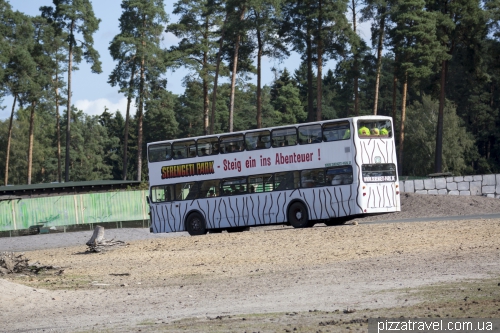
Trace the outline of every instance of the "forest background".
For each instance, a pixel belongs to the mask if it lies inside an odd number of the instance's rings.
[[[94,47],[93,37],[100,23],[89,0],[53,0],[53,6],[41,6],[39,15],[31,16],[12,9],[8,1],[0,0],[0,97],[11,100],[9,118],[0,121],[0,170],[4,171],[4,185],[109,179],[147,180],[146,142],[370,114],[388,115],[394,118],[400,175],[423,176],[433,172],[450,172],[454,175],[500,173],[499,98],[500,60],[500,0],[456,0],[179,0],[173,4],[173,13],[167,13],[163,0],[123,0],[118,34],[110,40],[109,51],[116,64],[107,81],[128,99],[123,110],[104,109],[100,115],[87,115],[72,103],[72,74],[81,64],[97,75],[102,72],[99,52]],[[282,61],[293,52],[300,54],[301,64],[295,71],[274,68],[272,84],[262,85],[262,58],[266,57]],[[175,94],[167,89],[167,72],[182,68],[187,75],[183,79],[184,93]],[[371,22],[371,44],[358,35],[360,22]],[[171,47],[161,47],[166,32],[179,38],[179,43]],[[324,71],[324,63],[333,59],[336,67]],[[175,20],[170,22],[168,14],[174,14]]]

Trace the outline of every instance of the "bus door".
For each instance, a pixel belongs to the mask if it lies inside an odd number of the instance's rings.
[[[151,226],[154,232],[165,232],[178,231],[178,227],[174,226],[175,217],[174,213],[175,209],[171,208],[174,206],[174,185],[161,185],[151,187],[150,211],[151,215]]]

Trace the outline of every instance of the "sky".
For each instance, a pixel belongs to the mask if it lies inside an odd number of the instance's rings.
[[[106,106],[112,114],[119,109],[123,115],[126,110],[126,99],[124,95],[118,92],[118,87],[113,87],[107,83],[109,75],[117,63],[112,60],[108,49],[110,41],[119,33],[118,21],[121,14],[121,0],[103,0],[99,1],[92,1],[95,16],[101,20],[98,31],[94,35],[94,48],[99,52],[102,65],[102,74],[91,74],[90,66],[83,61],[78,65],[79,70],[72,72],[72,103],[79,109],[90,115],[100,115]],[[281,62],[268,58],[263,58],[262,81],[263,85],[270,85],[275,76],[271,70],[273,67],[280,70],[286,68],[293,73],[301,63],[299,54],[292,53],[290,57]],[[39,15],[41,6],[53,6],[52,0],[10,0],[11,8],[32,16]],[[176,94],[181,94],[185,91],[181,81],[189,72],[183,68],[167,72],[168,83],[166,88]],[[4,120],[10,116],[13,101],[12,97],[5,97],[1,103],[0,116],[0,120]],[[370,24],[366,22],[358,24],[360,36],[369,42],[370,36]],[[172,33],[164,34],[163,47],[168,48],[178,43],[178,39]],[[176,22],[178,17],[172,14],[174,0],[166,0],[165,2],[170,24]],[[335,64],[332,60],[324,63],[324,74],[329,69],[334,69]],[[252,79],[256,85],[256,75]],[[135,114],[133,109],[131,114]]]

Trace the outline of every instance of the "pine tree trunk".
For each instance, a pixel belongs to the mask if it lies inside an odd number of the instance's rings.
[[[70,41],[69,48],[68,73],[68,92],[67,105],[67,117],[66,140],[65,163],[65,182],[69,182],[69,176],[70,154],[70,137],[71,133],[70,129],[71,123],[71,82],[72,66],[72,62],[73,52],[72,54],[73,46]],[[74,34],[73,33],[74,25],[74,20],[71,23],[70,35]]]
[[[224,38],[225,32],[225,27],[229,14],[227,13],[223,24],[223,28],[221,32],[221,36],[219,44],[219,49],[217,55],[216,68],[214,80],[213,96],[212,101],[211,119],[210,126],[210,134],[214,134],[215,113],[216,105],[217,91],[218,83],[218,79],[220,68],[221,58]]]
[[[259,26],[257,24],[257,31],[258,49],[257,58],[258,56],[257,73],[257,114],[256,116],[257,128],[261,128],[262,126],[262,89],[261,91],[262,68],[261,64],[263,49],[262,40]]]
[[[377,51],[377,66],[376,71],[375,92],[374,101],[373,114],[376,115],[378,114],[378,104],[380,84],[380,78],[382,63],[383,40],[384,36],[385,24],[385,6],[381,10],[382,15],[380,20],[379,33],[379,37]]]
[[[353,68],[354,74],[353,84],[354,94],[354,115],[357,116],[359,115],[359,93],[358,91],[359,87],[358,66],[359,68],[358,61],[358,53],[356,49],[353,50],[354,60]],[[356,10],[356,4],[355,0],[352,0],[353,25],[353,30],[356,35],[357,33]]]
[[[307,113],[308,117],[307,118],[309,122],[314,121],[315,117],[314,108],[313,101],[314,103],[313,96],[313,77],[312,66],[313,68],[312,59],[312,48],[311,31],[310,24],[308,21],[307,28],[306,42],[307,62],[307,101],[308,99]]]
[[[231,83],[230,105],[229,116],[229,132],[233,132],[234,107],[235,95],[235,89],[237,69],[238,57],[239,47],[241,39],[241,34],[239,31],[235,42],[235,51],[233,57],[233,65]],[[241,13],[239,21],[243,21],[245,11],[245,7],[242,7]]]
[[[440,96],[438,116],[436,138],[435,163],[435,168],[434,170],[437,174],[442,172],[442,155],[443,133],[444,117],[445,95],[446,72],[447,62],[446,60],[443,60],[442,63],[440,83]]]
[[[32,164],[33,147],[34,137],[34,128],[35,108],[36,102],[33,101],[32,104],[30,118],[29,137],[28,158],[28,165],[27,184],[29,185],[31,184]]]
[[[396,120],[396,115],[397,107],[396,103],[397,99],[397,85],[398,79],[395,73],[393,76],[393,84],[392,103],[392,114],[393,122],[397,121]]]
[[[130,114],[130,108],[132,96],[133,88],[133,82],[135,75],[135,63],[131,73],[131,74],[127,99],[127,103],[126,116],[124,132],[123,156],[123,164],[122,179],[125,180],[127,179],[128,161],[128,138],[129,134]]]
[[[5,170],[4,186],[8,185],[9,170],[10,150],[12,134],[13,121],[15,106],[17,99],[17,94],[14,94],[14,99],[13,103],[12,108],[9,124],[8,136],[7,145],[6,155]]]
[[[319,12],[318,21],[318,29],[317,54],[317,97],[316,120],[319,121],[322,119],[322,65],[323,43],[321,34],[322,28],[322,0],[319,0],[318,7]]]
[[[146,45],[144,33],[142,33],[142,40],[141,44],[142,46],[142,50],[140,68],[139,98],[138,123],[138,134],[137,163],[137,181],[142,181],[142,153],[143,131],[143,111],[145,95],[145,53]],[[144,13],[142,18],[143,22],[143,28],[145,28],[145,17]]]
[[[407,73],[405,73],[404,80],[403,89],[402,100],[401,121],[400,128],[399,151],[398,158],[399,156],[398,165],[398,171],[399,175],[403,175],[403,161],[404,139],[404,128],[405,124],[406,108],[407,86],[408,82]]]
[[[208,55],[206,49],[203,54],[203,63],[202,65],[204,70],[203,75],[202,83],[203,87],[203,97],[204,105],[203,109],[204,125],[204,135],[209,135],[209,106],[208,83],[208,78],[207,80],[208,72]],[[208,14],[205,19],[205,23],[204,40],[207,41],[208,39],[209,28],[208,25]]]
[[[141,181],[142,175],[142,152],[143,130],[143,107],[144,101],[145,69],[145,62],[144,55],[142,55],[140,69],[140,86],[139,99],[138,122],[138,137],[137,160],[137,181]],[[142,42],[143,47],[145,47],[145,41]]]
[[[57,150],[58,170],[57,168],[58,176],[58,182],[61,183],[62,181],[61,159],[61,139],[60,124],[59,103],[58,79],[58,72],[56,68],[55,93],[56,115],[56,121],[57,143]]]

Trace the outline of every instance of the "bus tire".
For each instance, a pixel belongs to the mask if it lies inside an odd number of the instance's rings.
[[[185,224],[185,228],[188,233],[192,236],[198,235],[202,235],[207,233],[206,227],[204,219],[200,213],[194,212],[189,215],[186,220]]]
[[[288,223],[295,228],[305,228],[310,226],[311,224],[308,217],[308,213],[307,209],[303,203],[297,201],[292,203],[288,209]]]
[[[233,228],[228,228],[227,231],[229,233],[242,232],[251,230],[250,229],[250,227],[231,227]]]

